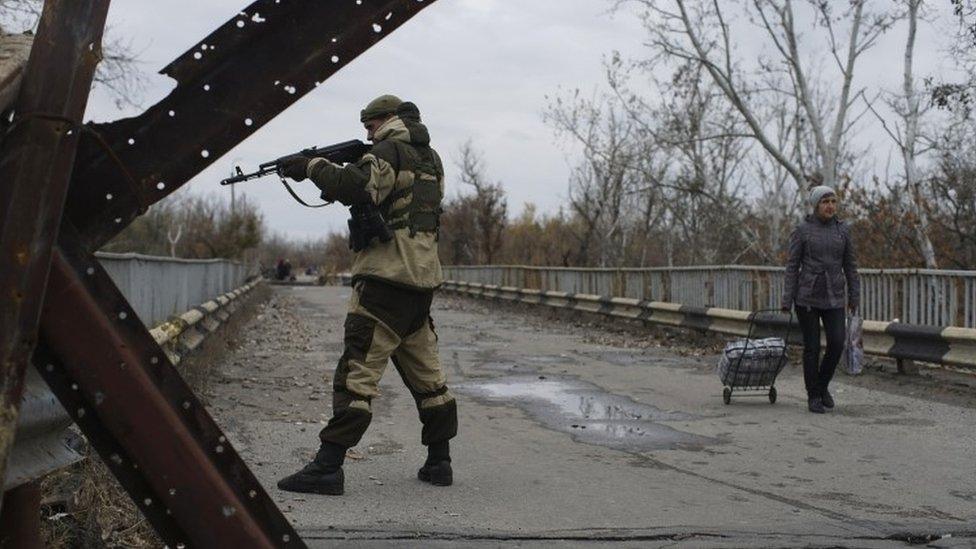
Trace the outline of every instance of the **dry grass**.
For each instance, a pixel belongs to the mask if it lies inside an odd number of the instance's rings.
[[[72,467],[46,477],[41,484],[44,497],[42,505],[42,538],[47,548],[98,548],[163,547],[162,543],[128,496],[103,463],[96,455],[92,455]]]

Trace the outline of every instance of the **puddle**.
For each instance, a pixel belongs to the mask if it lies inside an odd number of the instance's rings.
[[[666,449],[700,449],[706,445],[720,443],[720,440],[681,431],[660,423],[668,421],[684,421],[696,419],[693,415],[682,412],[664,410],[620,396],[608,393],[593,384],[569,378],[550,376],[542,380],[537,376],[523,376],[482,382],[468,382],[455,386],[459,391],[497,403],[513,404],[525,410],[547,427],[572,434],[575,441],[629,451],[642,451]]]

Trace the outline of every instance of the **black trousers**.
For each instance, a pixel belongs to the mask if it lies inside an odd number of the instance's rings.
[[[803,355],[804,379],[808,397],[819,397],[827,390],[843,351],[845,338],[845,313],[843,308],[829,309],[820,309],[797,305],[796,310],[803,337],[804,350]],[[820,358],[821,336],[821,320],[823,324],[827,345],[821,362]]]

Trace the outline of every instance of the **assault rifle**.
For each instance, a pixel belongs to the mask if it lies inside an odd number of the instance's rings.
[[[348,141],[324,147],[314,147],[261,164],[256,172],[244,173],[239,166],[235,166],[236,174],[221,181],[221,185],[230,185],[276,173],[280,175],[279,171],[284,161],[297,155],[313,158],[324,158],[337,164],[356,162],[372,147],[358,140]],[[374,238],[382,242],[388,242],[393,238],[393,234],[376,205],[371,203],[350,206],[350,218],[348,222],[350,232],[349,247],[357,253],[368,247]],[[281,181],[294,199],[302,205],[313,208],[327,206],[330,202],[314,205],[307,203],[299,197],[282,177]]]
[[[357,161],[363,155],[370,150],[371,146],[358,140],[352,140],[323,147],[313,147],[260,164],[258,170],[245,174],[239,166],[235,166],[235,175],[221,181],[221,185],[229,185],[263,177],[271,174],[278,173],[284,160],[299,155],[311,158],[324,158],[338,164],[353,162]]]

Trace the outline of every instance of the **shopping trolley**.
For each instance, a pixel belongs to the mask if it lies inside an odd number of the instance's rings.
[[[753,312],[749,317],[749,328],[747,337],[729,342],[725,347],[719,362],[718,372],[723,385],[723,399],[725,404],[730,404],[733,390],[760,392],[767,393],[771,404],[776,402],[777,394],[774,384],[777,377],[787,362],[787,346],[793,321],[793,315],[791,310],[784,338],[774,337],[759,339],[752,339],[757,317],[763,313],[779,313],[780,309],[766,309]],[[743,396],[759,396],[763,393],[754,393]]]

